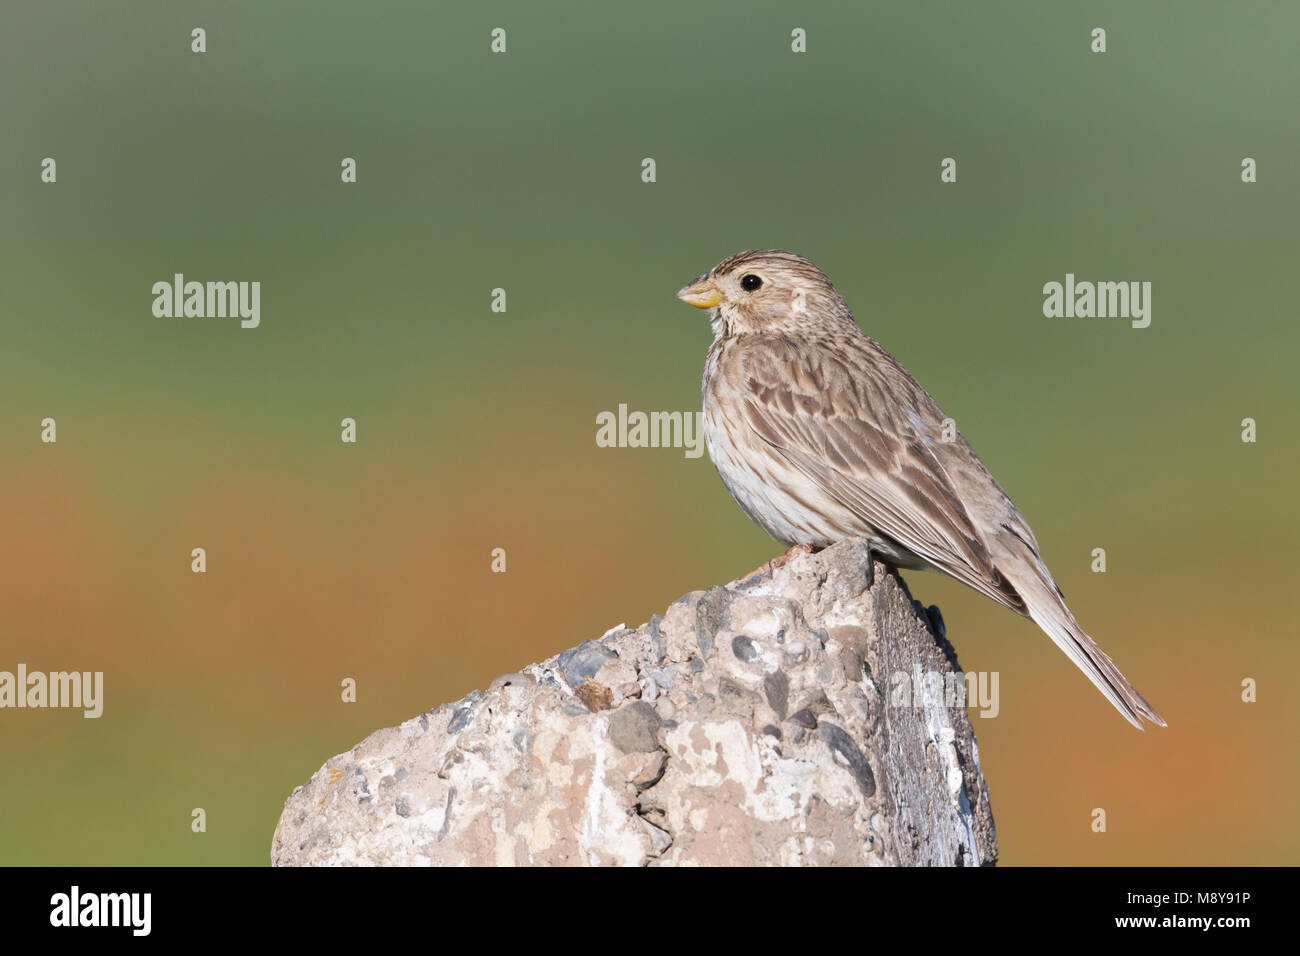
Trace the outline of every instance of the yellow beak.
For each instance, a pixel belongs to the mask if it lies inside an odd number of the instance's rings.
[[[677,297],[687,304],[703,309],[714,307],[723,301],[723,293],[707,279],[701,279],[684,287],[677,292]]]

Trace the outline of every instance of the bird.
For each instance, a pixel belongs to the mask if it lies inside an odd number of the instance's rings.
[[[746,516],[790,550],[778,561],[849,538],[865,538],[873,554],[897,569],[932,570],[946,574],[1032,621],[1071,659],[1125,719],[1140,730],[1144,720],[1168,726],[1075,619],[1046,565],[1033,532],[1012,501],[932,397],[893,356],[862,330],[827,276],[810,260],[786,251],[752,249],[732,255],[676,293],[683,302],[708,311],[714,338],[707,354],[702,385],[705,445],[724,485]]]

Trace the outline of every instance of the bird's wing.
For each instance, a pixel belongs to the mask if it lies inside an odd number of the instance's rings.
[[[1005,499],[1005,495],[961,437],[943,443],[943,415],[930,397],[890,355],[865,336],[843,343],[854,347],[851,352],[825,345],[755,335],[740,350],[744,419],[753,432],[871,528],[895,541],[934,566],[1020,614],[1027,614],[1026,602],[995,565],[986,536],[972,516],[972,506],[955,485],[943,460],[961,471],[962,492]],[[1024,524],[1012,507],[1015,524]],[[1022,533],[1033,541],[1027,526]]]

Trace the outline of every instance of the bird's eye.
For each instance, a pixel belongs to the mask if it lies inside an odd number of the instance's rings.
[[[762,286],[762,279],[756,275],[752,274],[747,274],[742,277],[740,284],[743,290],[747,292],[753,292]]]

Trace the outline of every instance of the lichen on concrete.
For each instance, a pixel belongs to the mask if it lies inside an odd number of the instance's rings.
[[[324,766],[288,798],[273,839],[275,865],[979,865],[994,862],[997,838],[966,710],[930,700],[891,704],[884,675],[956,671],[956,657],[894,571],[870,561],[863,542],[849,541],[742,582],[687,594],[640,628],[616,627],[555,657],[495,680],[487,689],[373,734]]]

